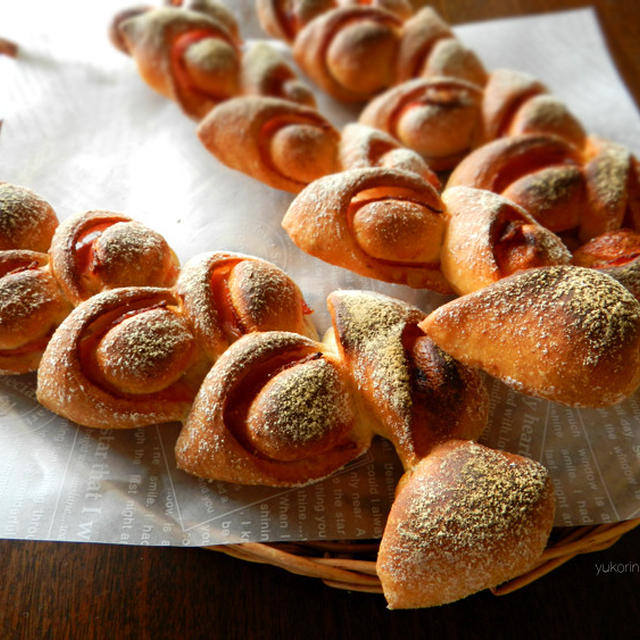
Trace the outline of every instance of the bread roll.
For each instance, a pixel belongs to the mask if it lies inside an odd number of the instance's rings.
[[[579,244],[603,233],[620,228],[627,221],[632,226],[640,225],[640,187],[638,163],[628,150],[611,142],[589,137],[581,149],[555,135],[524,134],[492,141],[470,153],[452,172],[446,187],[462,185],[494,191],[519,204],[544,226],[555,232],[567,232],[573,235]]]
[[[0,250],[24,249],[39,252],[46,252],[49,248],[54,232],[58,224],[57,216],[49,203],[27,188],[0,181]]]
[[[351,386],[341,363],[319,343],[295,334],[283,332],[265,332],[247,335],[235,342],[218,360],[207,376],[176,444],[176,459],[179,468],[207,479],[274,486],[299,486],[327,476],[361,454],[369,447],[372,432],[363,425],[355,410]]]
[[[419,154],[414,151],[401,146],[393,137],[378,129],[359,123],[349,123],[342,129],[339,151],[339,159],[342,170],[373,167],[377,166],[387,168],[413,172],[419,175],[440,191],[441,185],[439,179]]]
[[[99,428],[131,428],[183,419],[187,414],[197,390],[211,363],[198,349],[194,335],[180,312],[178,299],[170,290],[146,287],[131,287],[102,292],[79,305],[58,328],[45,351],[38,372],[37,398],[44,406],[58,414],[81,425]]]
[[[441,252],[441,268],[445,277],[457,293],[462,295],[480,289],[520,270],[536,267],[570,263],[571,254],[559,237],[537,223],[525,210],[506,199],[489,191],[462,187],[452,187],[441,194],[449,218]]]
[[[437,171],[451,169],[482,139],[481,105],[482,88],[464,80],[448,78],[427,78],[405,82],[387,91],[370,102],[360,115],[360,122],[387,132],[396,138],[405,146],[418,152],[432,169]]]
[[[175,283],[179,270],[178,259],[163,237],[154,231],[124,215],[108,211],[91,211],[66,219],[57,229],[53,239],[50,251],[52,271],[69,300],[76,305],[103,290],[126,286],[145,286],[168,287]]]
[[[360,291],[335,291],[328,298],[338,349],[359,391],[360,413],[371,416],[374,431],[392,442],[405,468],[409,468],[428,453],[437,442],[452,438],[477,439],[486,425],[488,413],[488,398],[482,381],[476,372],[463,366],[438,348],[416,325],[425,317],[421,311],[401,301],[376,293]]]
[[[47,254],[26,250],[0,250],[0,374],[16,374],[36,370],[49,338],[55,329],[71,310],[71,306],[63,296],[58,284],[51,274]]]
[[[355,6],[338,8],[320,15],[306,25],[297,35],[293,44],[293,54],[297,63],[315,83],[336,99],[347,102],[358,102],[368,99],[377,92],[393,84],[395,77],[395,65],[402,25],[402,21],[391,13],[372,7]]]
[[[438,446],[401,479],[381,542],[376,566],[389,607],[393,609],[435,606],[449,603],[522,574],[534,564],[544,549],[553,523],[554,509],[553,493],[549,475],[542,465],[521,456],[491,449],[470,441],[450,440]]]
[[[634,391],[640,382],[640,304],[624,287],[609,276],[593,269],[564,265],[523,271],[480,290],[447,303],[429,315],[419,326],[443,349],[464,364],[480,368],[521,392],[572,406],[605,407],[621,401]]]
[[[444,292],[451,289],[439,270],[440,250],[445,228],[445,221],[442,204],[434,188],[416,174],[381,168],[346,171],[317,180],[300,193],[290,206],[281,223],[295,244],[306,252],[325,261],[376,279]]]
[[[338,155],[339,133],[317,111],[284,100],[262,97],[244,97],[230,100],[212,110],[198,127],[198,136],[205,147],[227,166],[245,173],[273,187],[296,193],[316,178],[338,170]]]
[[[278,330],[295,332],[314,338],[318,336],[309,318],[310,312],[297,285],[281,270],[269,262],[253,257],[231,252],[211,252],[196,256],[187,263],[180,274],[176,290],[182,301],[184,314],[192,326],[200,344],[210,358],[214,360],[236,339],[248,332]]]

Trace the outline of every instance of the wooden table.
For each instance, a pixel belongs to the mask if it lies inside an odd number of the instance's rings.
[[[446,607],[419,611],[387,611],[382,596],[336,591],[313,579],[291,575],[279,569],[242,562],[211,551],[196,549],[123,547],[118,546],[20,541],[0,541],[0,639],[19,638],[280,638],[322,638],[520,637],[602,637],[605,629],[609,638],[638,638],[640,631],[640,527],[607,551],[578,557],[538,582],[515,594],[498,598],[486,592]],[[640,3],[635,0],[595,0],[594,4],[613,56],[635,100],[640,105]],[[452,24],[497,17],[580,7],[589,4],[578,0],[437,0],[430,3]]]

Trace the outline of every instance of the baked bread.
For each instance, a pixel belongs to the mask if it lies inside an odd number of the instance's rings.
[[[360,115],[360,122],[387,132],[399,140],[401,144],[418,152],[432,169],[438,171],[450,169],[475,146],[480,143],[483,135],[481,117],[482,88],[465,80],[450,78],[422,78],[405,82],[387,91],[371,101]]]
[[[212,361],[218,358],[228,346],[239,337],[249,332],[279,330],[297,333],[316,339],[317,333],[310,319],[311,312],[306,305],[298,287],[283,271],[269,262],[253,257],[231,252],[211,252],[198,255],[190,260],[182,270],[175,289],[181,299],[183,313],[192,327],[200,345]]]
[[[0,251],[0,374],[17,374],[32,371],[36,369],[49,339],[55,329],[71,310],[71,306],[63,296],[57,282],[51,273],[47,254],[28,250],[13,250]]]
[[[210,364],[209,360],[201,354],[192,331],[180,311],[179,298],[168,289],[132,287],[103,292],[94,296],[77,307],[58,328],[47,346],[38,370],[37,399],[48,409],[79,424],[97,428],[131,428],[183,419],[187,414],[197,390]]]
[[[463,185],[493,191],[502,195],[520,205],[545,227],[557,233],[562,232],[571,249],[603,233],[617,229],[627,223],[633,229],[640,220],[640,186],[638,163],[628,150],[614,143],[590,137],[584,147],[580,148],[555,135],[523,134],[490,142],[469,154],[452,172],[446,187]]]
[[[266,484],[270,486],[293,486],[302,485],[327,476],[364,452],[369,446],[371,435],[355,409],[350,383],[339,360],[319,343],[295,334],[282,332],[248,334],[236,342],[221,356],[207,376],[176,444],[176,460],[179,468],[204,478],[251,484]]]
[[[422,460],[401,478],[380,545],[376,568],[390,609],[437,606],[455,601],[478,591],[495,586],[521,574],[532,566],[544,549],[552,527],[554,512],[553,492],[548,473],[543,466],[527,458],[486,447],[470,441],[449,440],[437,446]]]
[[[124,215],[108,211],[90,211],[66,219],[57,229],[50,248],[51,269],[68,299],[76,305],[103,290],[126,286],[143,286],[170,287],[175,283],[179,270],[178,259],[163,237],[156,232]]]
[[[477,57],[457,40],[449,27],[432,8],[425,7],[413,15],[413,8],[404,0],[380,0],[364,3],[357,0],[333,1],[257,0],[258,16],[263,27],[267,32],[292,44],[295,61],[315,83],[335,98],[347,102],[359,102],[367,100],[380,91],[411,78],[444,76],[462,79],[483,85],[486,79],[486,72]]]
[[[398,54],[396,83],[404,82],[413,78],[442,77],[461,79],[481,86],[485,84],[487,76],[485,69],[476,55],[459,41],[449,26],[433,8],[425,6],[405,21]]]
[[[346,171],[319,179],[310,185],[298,195],[289,208],[281,223],[295,244],[304,251],[325,261],[369,277],[419,288],[427,288],[444,293],[452,291],[439,269],[441,246],[446,224],[442,202],[433,186],[415,174],[391,169],[372,168]]]
[[[49,248],[54,232],[58,224],[57,216],[50,204],[29,189],[5,182],[0,182],[0,251],[15,249],[24,249],[39,252],[46,252]]]
[[[448,219],[441,252],[441,269],[444,276],[458,294],[462,295],[482,288],[518,271],[530,268],[570,263],[572,256],[560,238],[536,222],[525,210],[506,199],[489,191],[464,187],[451,187],[443,192],[442,197]]]
[[[342,129],[339,150],[339,163],[342,170],[375,167],[381,167],[413,172],[419,175],[440,191],[441,185],[437,176],[418,153],[401,145],[397,140],[390,135],[378,129],[359,123],[349,123]]]
[[[640,304],[620,283],[598,270],[566,265],[528,270],[515,274],[485,288],[452,301],[433,311],[419,326],[441,348],[464,364],[481,369],[521,392],[572,406],[603,407],[618,403],[632,393],[640,383]]]
[[[484,143],[500,137],[534,133],[556,135],[579,147],[583,146],[586,140],[586,135],[582,126],[562,102],[553,96],[549,95],[546,86],[536,78],[523,72],[507,69],[498,69],[489,74],[483,91],[482,112]]]
[[[187,116],[200,120],[217,104],[237,95],[253,93],[274,95],[306,104],[314,104],[314,98],[310,91],[299,82],[280,54],[265,44],[258,44],[244,52],[233,14],[218,0],[197,0],[181,6],[182,2],[167,2],[165,7],[139,7],[123,11],[114,17],[109,31],[112,44],[135,59],[141,76],[149,86],[162,95],[177,102]]]
[[[100,428],[131,428],[186,418],[198,388],[210,366],[232,342],[246,333],[283,328],[315,336],[315,330],[306,316],[309,312],[296,285],[279,269],[266,261],[236,253],[218,252],[198,256],[187,264],[174,288],[127,287],[99,293],[81,304],[57,329],[44,355],[38,371],[38,399],[51,410],[82,425]]]
[[[232,168],[243,172],[273,187],[296,193],[307,184],[320,177],[339,170],[338,156],[339,134],[328,121],[314,109],[276,98],[246,96],[226,101],[211,111],[198,127],[198,135],[204,146],[224,164]]]
[[[580,148],[586,143],[586,135],[581,125],[561,101],[548,94],[545,86],[532,76],[516,71],[500,69],[487,74],[473,74],[453,73],[442,67],[439,73],[432,72],[421,74],[418,80],[406,80],[376,97],[361,113],[360,121],[392,134],[404,145],[420,153],[434,170],[451,170],[470,150],[496,138],[526,134],[555,135]],[[458,43],[454,40],[442,40],[440,44]]]
[[[452,438],[477,439],[485,428],[488,416],[488,396],[478,373],[460,364],[436,346],[416,325],[426,316],[420,310],[401,301],[371,292],[341,290],[328,295],[328,305],[331,313],[337,348],[359,392],[358,401],[359,413],[371,417],[374,432],[391,441],[405,468],[409,468],[430,452],[437,442]]]

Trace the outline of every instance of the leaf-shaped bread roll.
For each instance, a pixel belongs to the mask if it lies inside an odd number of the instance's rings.
[[[593,269],[564,265],[523,271],[480,290],[447,303],[430,314],[419,326],[443,349],[464,364],[481,368],[521,392],[573,406],[603,407],[624,400],[640,383],[640,304],[627,289],[608,275]]]
[[[523,573],[540,557],[552,527],[554,512],[553,492],[548,473],[541,464],[517,455],[490,449],[471,441],[451,440],[438,446],[401,480],[383,535],[377,561],[377,569],[390,609],[443,605],[496,585]]]

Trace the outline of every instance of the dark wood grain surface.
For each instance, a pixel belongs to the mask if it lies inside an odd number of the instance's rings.
[[[640,529],[634,530],[609,550],[578,557],[538,582],[514,594],[498,598],[486,592],[446,607],[419,611],[387,611],[382,596],[336,591],[315,580],[296,576],[276,568],[247,563],[202,549],[150,548],[23,541],[0,541],[0,639],[19,638],[382,638],[536,637],[543,638],[639,638],[640,630]],[[635,101],[640,105],[640,2],[633,0],[599,0],[593,3],[615,62]],[[588,6],[580,0],[437,0],[430,3],[452,24],[492,18]],[[598,565],[619,569],[598,574]]]

